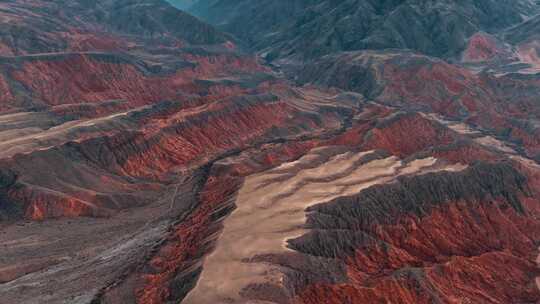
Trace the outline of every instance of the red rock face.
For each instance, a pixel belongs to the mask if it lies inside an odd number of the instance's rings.
[[[198,166],[227,152],[247,147],[260,140],[272,140],[275,136],[270,131],[277,126],[292,127],[301,122],[304,126],[289,134],[290,135],[322,128],[314,118],[307,116],[281,101],[269,99],[270,96],[253,97],[255,101],[234,100],[226,101],[214,109],[184,117],[185,122],[178,122],[173,126],[167,118],[154,117],[161,125],[160,129],[151,128],[145,131],[133,133],[118,130],[117,134],[85,140],[75,144],[67,144],[54,152],[36,152],[28,157],[24,156],[9,162],[6,166],[17,167],[23,180],[28,178],[30,183],[14,187],[8,193],[9,198],[20,205],[26,218],[38,220],[49,218],[84,216],[108,216],[116,209],[128,207],[120,197],[110,199],[110,195],[100,195],[101,191],[99,184],[110,177],[112,187],[109,191],[136,191],[139,185],[127,186],[123,180],[126,177],[159,181],[167,180],[167,176],[176,168]],[[75,166],[70,170],[94,176],[75,187],[71,187],[71,172],[58,172],[56,180],[51,181],[43,180],[36,175],[43,170],[50,170],[58,163],[68,163],[73,160],[65,155],[73,154],[91,164],[91,167]],[[25,162],[41,163],[38,167],[26,167]],[[265,161],[275,165],[277,161],[272,161],[272,155]],[[138,205],[136,199],[130,207]],[[86,189],[82,190],[77,188],[84,185]],[[46,163],[50,159],[55,160],[51,163]],[[284,153],[294,153],[294,149],[289,152]]]
[[[70,104],[84,102],[93,103],[106,100],[121,99],[129,100],[141,104],[145,102],[151,103],[162,99],[166,94],[163,90],[166,86],[149,85],[141,74],[133,65],[110,63],[97,61],[88,56],[82,55],[77,55],[60,61],[37,61],[24,63],[22,69],[12,73],[12,77],[21,83],[36,95],[35,97],[43,100],[50,105]],[[155,83],[161,83],[158,78]],[[85,75],[80,71],[86,71]]]
[[[483,104],[487,103],[487,99],[491,98],[490,93],[482,90],[475,75],[468,71],[442,62],[435,62],[431,64],[417,64],[411,63],[409,67],[395,66],[390,64],[385,70],[385,78],[390,79],[390,85],[385,88],[383,95],[385,99],[390,99],[400,95],[401,100],[428,106],[436,112],[453,117],[458,117],[463,111],[470,112],[474,112],[479,108],[484,108]]]
[[[455,120],[463,120],[470,124],[482,127],[510,140],[524,146],[529,157],[536,157],[538,136],[537,128],[528,122],[538,116],[538,107],[534,100],[538,93],[538,80],[536,76],[510,74],[497,76],[487,73],[478,74],[465,68],[430,58],[409,53],[387,52],[379,56],[367,51],[366,52],[348,53],[322,59],[315,65],[309,65],[302,70],[299,82],[306,83],[310,82],[359,92],[369,97],[397,107],[411,107],[436,113]]]
[[[320,207],[327,215],[345,216],[342,228],[357,231],[365,236],[352,239],[354,233],[335,235],[336,241],[343,244],[359,242],[352,251],[346,244],[347,251],[337,254],[347,265],[348,283],[332,285],[324,284],[312,284],[300,292],[295,301],[299,303],[339,303],[343,301],[378,303],[430,303],[434,301],[442,301],[446,303],[504,303],[513,302],[534,303],[540,298],[540,293],[533,282],[539,273],[536,263],[536,243],[539,236],[538,222],[529,217],[538,210],[527,210],[518,205],[518,210],[508,206],[509,202],[500,198],[494,200],[454,201],[430,210],[423,210],[421,215],[399,215],[395,212],[396,222],[386,223],[388,219],[359,220],[354,218],[347,218],[346,213],[333,213],[339,211],[340,206],[336,201],[331,208]],[[294,247],[311,254],[316,254],[315,249],[331,241],[331,231],[317,230],[320,235],[316,238],[310,236],[296,242]],[[331,221],[311,222],[321,230],[327,224],[332,227]],[[498,266],[502,264],[513,265],[510,270]]]
[[[245,146],[250,142],[258,138],[262,138],[275,125],[287,125],[288,116],[295,112],[286,105],[278,102],[273,104],[249,106],[245,108],[230,109],[225,112],[217,112],[214,116],[207,117],[206,113],[199,118],[194,117],[189,124],[183,124],[173,129],[165,130],[161,136],[150,139],[151,144],[141,153],[128,158],[122,163],[123,169],[132,176],[144,176],[148,174],[148,170],[160,173],[167,172],[171,167],[185,165],[197,160],[202,161],[227,150]],[[121,145],[112,149],[124,149]],[[298,121],[303,118],[297,117]]]
[[[506,53],[502,47],[501,42],[497,41],[495,37],[485,33],[477,33],[470,38],[466,49],[463,54],[463,60],[467,62],[477,62],[488,61]]]
[[[8,85],[4,77],[0,73],[0,109],[2,110],[6,110],[10,107],[8,105],[12,102],[13,98],[10,87]]]
[[[532,156],[536,156],[540,154],[540,132],[536,129],[533,134],[528,133],[524,130],[519,128],[512,128],[511,135],[514,139],[515,138],[521,142],[531,157]]]
[[[461,142],[459,141],[454,144],[436,149],[432,151],[434,157],[441,158],[449,161],[453,163],[471,164],[477,161],[494,162],[492,161],[501,160],[501,156],[487,148],[470,142]]]
[[[352,282],[348,284],[330,286],[326,285],[314,285],[309,287],[299,295],[297,303],[338,303],[347,299],[372,303],[386,302],[407,303],[430,303],[436,299],[450,303],[470,302],[475,303],[508,303],[516,300],[526,303],[537,302],[540,295],[533,282],[538,273],[534,255],[535,247],[526,231],[531,223],[524,218],[514,214],[507,218],[490,206],[477,209],[468,214],[456,210],[463,207],[450,207],[446,210],[437,211],[422,220],[410,220],[411,229],[402,226],[391,228],[377,228],[384,241],[391,239],[392,249],[382,248],[364,248],[348,261],[348,272]],[[468,239],[465,243],[451,244],[452,240],[447,238],[451,231],[461,236],[473,232],[478,238]],[[433,248],[425,248],[423,244],[445,248],[459,257],[443,257],[438,249],[428,254]],[[479,244],[493,248],[494,252],[487,252],[476,255],[470,251]],[[396,234],[407,235],[400,245],[395,246]],[[485,244],[488,235],[497,240],[494,244]],[[500,267],[501,263],[505,265],[513,265],[510,272]],[[505,231],[509,221],[514,229],[510,231]],[[478,223],[475,229],[470,227],[470,221]],[[480,235],[479,227],[489,228]],[[506,245],[500,242],[499,238],[508,240]],[[471,218],[477,216],[480,211],[481,220]],[[466,251],[466,256],[456,253]],[[494,220],[493,224],[482,222]],[[515,236],[522,236],[511,240]],[[403,243],[407,249],[403,250]]]
[[[178,92],[187,90],[197,91],[193,80],[202,77],[219,77],[231,72],[236,73],[256,71],[259,69],[251,59],[232,58],[226,55],[209,58],[186,55],[186,59],[195,64],[192,68],[181,69],[170,75],[161,75],[149,76],[143,75],[143,71],[133,63],[112,55],[78,54],[58,55],[64,58],[47,58],[25,61],[20,68],[13,71],[11,76],[26,88],[34,98],[42,100],[49,105],[56,105],[90,103],[96,103],[109,100],[126,100],[133,106],[155,103],[164,100],[179,99]],[[219,95],[219,91],[212,91],[212,95]]]
[[[167,239],[165,244],[160,250],[149,262],[149,272],[140,274],[142,281],[142,286],[136,290],[137,303],[163,303],[171,298],[172,292],[169,287],[172,281],[180,274],[199,271],[196,268],[202,253],[215,241],[215,235],[221,228],[219,222],[216,222],[216,217],[220,213],[224,215],[231,209],[234,196],[240,185],[239,180],[228,178],[220,178],[211,176],[206,183],[201,193],[200,202],[200,207],[195,210],[190,217],[174,228],[174,234]]]
[[[434,146],[448,145],[454,141],[454,136],[449,130],[428,119],[416,114],[411,114],[403,117],[389,118],[388,121],[383,121],[380,126],[373,129],[368,136],[366,144],[366,149],[380,149],[388,151],[395,155],[402,157],[410,155],[428,148]]]
[[[24,217],[31,220],[41,221],[50,218],[70,217],[89,216],[100,216],[99,211],[96,207],[89,204],[74,197],[52,193],[47,193],[47,191],[43,191],[28,189],[22,189],[18,190],[12,191],[9,194],[10,199],[15,201],[30,202],[28,206],[26,207]],[[107,215],[102,212],[102,216]]]

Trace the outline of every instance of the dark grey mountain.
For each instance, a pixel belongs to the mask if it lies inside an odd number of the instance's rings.
[[[535,14],[538,10],[538,4],[527,0],[460,0],[456,1],[444,0],[346,0],[342,1],[324,0],[200,0],[191,10],[194,14],[249,43],[272,59],[280,57],[312,58],[338,51],[393,48],[410,49],[429,55],[447,58],[455,57],[464,49],[468,38],[476,32],[498,33],[500,30],[521,22],[528,16]]]

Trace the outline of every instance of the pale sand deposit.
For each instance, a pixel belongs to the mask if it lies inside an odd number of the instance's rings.
[[[47,114],[37,113],[21,113],[4,115],[0,115],[0,124],[7,128],[4,131],[0,130],[0,158],[7,158],[19,153],[30,153],[34,151],[47,149],[84,137],[84,134],[103,134],[103,132],[113,132],[119,130],[127,129],[131,126],[129,122],[121,119],[129,114],[129,113],[142,110],[144,107],[134,110],[120,113],[116,113],[106,117],[92,119],[71,121],[48,128],[44,128],[39,125],[42,120],[44,125],[50,119]],[[39,126],[20,127],[19,125],[26,121],[29,121]]]
[[[316,149],[300,159],[265,172],[248,177],[238,195],[236,203],[237,209],[224,221],[224,229],[218,241],[215,251],[206,258],[198,284],[183,302],[187,304],[226,303],[257,303],[243,300],[239,294],[248,284],[270,282],[279,285],[283,279],[283,273],[277,267],[262,263],[245,263],[246,259],[263,254],[288,252],[287,240],[300,236],[306,232],[302,227],[306,220],[305,209],[310,206],[328,201],[336,197],[353,194],[373,185],[390,182],[399,176],[407,174],[417,174],[437,170],[462,170],[464,166],[445,167],[433,158],[420,159],[405,164],[396,157],[380,158],[372,151],[359,153],[349,152],[338,154],[320,149]],[[312,164],[322,164],[317,167]]]

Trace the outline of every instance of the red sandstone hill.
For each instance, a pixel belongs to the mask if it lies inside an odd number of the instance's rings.
[[[0,2],[0,139],[0,303],[196,303],[272,303],[285,304],[348,303],[539,303],[537,254],[540,241],[540,187],[539,75],[534,73],[534,60],[523,66],[523,45],[534,45],[534,18],[522,22],[522,7],[513,8],[496,27],[528,37],[515,42],[481,32],[452,49],[457,52],[466,46],[461,61],[453,63],[408,50],[370,50],[331,54],[309,62],[282,62],[280,67],[262,65],[258,57],[237,47],[254,41],[238,41],[160,0],[64,1],[17,0]],[[501,12],[507,6],[490,1],[471,19],[484,26],[487,11]],[[381,16],[394,6],[403,10],[411,4],[392,0],[381,7],[370,2]],[[292,23],[308,1],[279,16]],[[432,6],[429,15],[447,13],[448,7]],[[334,19],[306,16],[332,25]],[[331,12],[341,17],[343,5]],[[261,31],[258,24],[249,30]]]

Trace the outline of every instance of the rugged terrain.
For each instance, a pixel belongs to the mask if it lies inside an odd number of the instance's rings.
[[[265,0],[261,1],[200,0],[190,9],[193,13],[227,31],[233,33],[259,50],[263,51],[266,58],[270,60],[286,57],[296,59],[308,59],[335,52],[369,49],[385,49],[390,48],[409,49],[429,55],[450,58],[455,58],[465,49],[467,39],[477,32],[498,33],[504,29],[517,24],[538,13],[538,5],[534,1],[524,0],[513,1],[503,0],[452,1],[442,0],[431,1],[413,0],[348,0],[344,1],[318,0]]]
[[[216,28],[160,0],[84,1],[13,0],[0,3],[0,268],[0,303],[189,303],[269,303],[288,304],[345,303],[540,303],[540,269],[537,264],[540,242],[540,97],[538,6],[534,1],[224,1],[198,1],[191,10]]]

